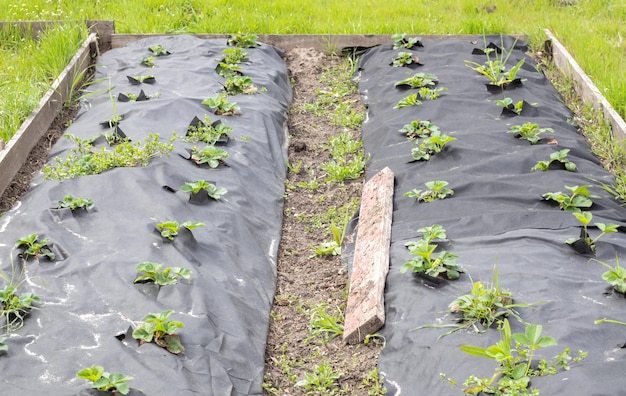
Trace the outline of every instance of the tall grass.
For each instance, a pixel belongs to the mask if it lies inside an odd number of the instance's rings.
[[[537,47],[544,41],[543,27],[551,28],[622,116],[626,117],[626,51],[626,0],[390,0],[383,2],[371,0],[324,0],[312,1],[280,0],[272,1],[220,0],[209,1],[201,0],[97,0],[89,2],[78,0],[53,1],[49,0],[31,0],[24,2],[0,0],[0,20],[64,20],[109,19],[115,20],[117,33],[221,33],[246,32],[276,34],[388,34],[399,33],[422,34],[477,34],[490,33],[525,34],[529,36],[531,44]]]
[[[71,25],[60,25],[42,33],[36,41],[32,35],[10,26],[0,30],[0,138],[6,142],[13,136],[23,122],[37,106],[41,98],[55,79],[71,59],[73,55],[79,48],[87,33],[83,23]]]

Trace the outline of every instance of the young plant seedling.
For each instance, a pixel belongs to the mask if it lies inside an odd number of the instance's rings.
[[[172,309],[158,313],[150,313],[142,319],[142,324],[134,329],[132,333],[132,337],[138,340],[140,346],[144,343],[154,342],[159,346],[168,350],[170,353],[177,354],[184,352],[184,348],[180,342],[179,336],[175,333],[177,329],[185,327],[183,323],[179,321],[169,321],[168,319],[174,311]]]
[[[19,255],[27,261],[31,256],[39,260],[39,257],[46,257],[51,261],[55,260],[56,256],[50,249],[48,245],[49,241],[47,238],[41,241],[38,240],[38,234],[31,234],[17,240],[15,246],[16,248],[25,247],[24,251]]]
[[[551,128],[541,128],[536,124],[528,122],[521,125],[516,125],[512,127],[506,132],[510,134],[514,134],[516,138],[526,140],[532,145],[537,144],[541,139],[540,135],[543,133],[552,133],[555,131]]]
[[[433,74],[417,73],[411,77],[397,82],[395,84],[396,87],[405,85],[411,88],[419,88],[433,86],[438,82],[437,76]]]
[[[417,106],[422,104],[422,102],[418,99],[418,95],[414,93],[403,98],[392,108],[397,109],[398,109],[411,106]]]
[[[545,200],[553,200],[558,202],[561,210],[573,212],[580,212],[582,208],[590,208],[593,204],[592,198],[601,198],[590,194],[588,190],[589,185],[583,185],[581,186],[565,186],[565,188],[571,192],[571,195],[564,194],[563,192],[549,192],[542,195]]]
[[[606,234],[611,233],[617,233],[619,225],[608,223],[595,223],[595,225],[601,232],[597,237],[593,239],[589,237],[588,228],[593,216],[591,212],[583,211],[585,212],[574,212],[572,213],[583,226],[580,238],[568,238],[565,243],[572,245],[578,252],[589,252],[595,255],[596,249],[596,241]]]
[[[226,160],[229,156],[227,151],[221,148],[212,145],[208,145],[201,149],[196,148],[198,147],[193,146],[191,152],[191,157],[190,159],[199,165],[203,164],[207,164],[211,168],[215,169]]]
[[[156,229],[160,232],[161,236],[170,240],[173,241],[178,234],[181,227],[187,228],[190,231],[196,228],[207,225],[205,223],[188,221],[181,224],[175,221],[168,221],[156,224]]]
[[[133,379],[133,377],[118,373],[111,373],[105,372],[103,367],[94,365],[89,368],[85,368],[79,371],[76,376],[78,378],[84,379],[92,383],[92,388],[101,391],[115,393],[113,394],[119,393],[126,396],[129,393],[130,389],[127,382]]]
[[[409,123],[404,125],[399,131],[400,133],[405,134],[408,139],[413,140],[419,138],[425,138],[431,136],[432,134],[440,132],[440,130],[438,126],[430,121],[426,120],[414,120]]]
[[[166,48],[159,44],[157,44],[157,45],[149,47],[149,50],[156,56],[158,56],[169,55],[170,53]]]
[[[616,255],[615,266],[613,267],[605,262],[593,259],[593,260],[609,269],[601,275],[603,280],[604,280],[617,291],[622,294],[626,294],[626,269],[625,269],[619,265],[618,257]]]
[[[421,38],[419,37],[407,38],[405,34],[395,34],[391,36],[394,41],[393,49],[398,49],[402,48],[409,49],[413,47],[422,47]]]
[[[407,52],[399,52],[397,56],[393,58],[392,59],[392,66],[395,67],[400,67],[407,66],[414,63],[416,64],[419,62],[419,58],[411,53]]]
[[[148,56],[150,57],[144,57],[140,59],[140,64],[150,68],[155,68],[156,66],[157,65],[153,62],[157,59],[153,56]]]
[[[514,46],[512,46],[509,51],[505,54],[493,48],[485,47],[484,52],[487,57],[487,61],[482,64],[467,60],[465,62],[466,66],[488,78],[491,84],[500,87],[505,87],[516,79],[516,76],[525,61],[524,57],[518,61],[515,66],[506,71],[506,65],[512,53]]]
[[[191,124],[188,128],[187,133],[183,140],[189,142],[195,142],[200,141],[208,144],[213,145],[219,142],[227,142],[229,135],[232,130],[232,127],[226,126],[219,120],[213,122],[209,116],[205,115],[203,121],[195,117]]]
[[[208,182],[204,180],[199,180],[195,182],[187,182],[181,187],[181,191],[186,192],[193,194],[199,194],[203,189],[209,197],[215,200],[218,200],[229,191],[226,188],[218,187],[214,184]]]
[[[191,274],[191,270],[181,267],[167,267],[162,270],[163,264],[161,264],[150,262],[142,262],[137,265],[136,270],[140,274],[134,281],[134,283],[147,283],[151,282],[161,286],[178,284],[178,278],[186,279],[190,279]]]
[[[64,197],[63,199],[58,201],[57,205],[57,209],[68,208],[72,211],[74,211],[78,209],[82,209],[86,211],[93,209],[94,203],[91,198],[76,198],[69,194]]]
[[[425,138],[414,147],[412,149],[412,155],[413,159],[417,161],[422,160],[428,161],[434,155],[441,152],[447,144],[451,142],[456,140],[456,138],[445,135],[438,132],[433,132],[429,137]]]
[[[310,324],[309,337],[305,340],[308,341],[321,336],[323,343],[325,344],[332,339],[343,334],[344,326],[343,327],[344,315],[342,311],[339,307],[330,307],[326,304],[322,302],[314,307],[310,316]]]
[[[472,375],[463,383],[465,394],[485,394],[508,395],[534,395],[539,394],[538,390],[529,390],[530,382],[530,377],[553,375],[560,370],[569,370],[572,363],[579,363],[587,356],[587,352],[579,351],[576,357],[570,356],[570,348],[565,348],[563,352],[559,354],[549,361],[544,358],[535,361],[536,350],[557,345],[556,340],[552,337],[542,335],[542,325],[527,324],[524,333],[518,333],[512,334],[508,320],[505,318],[500,329],[501,340],[495,344],[486,348],[468,345],[462,345],[461,350],[470,355],[495,360],[499,365],[491,378],[479,378]]]
[[[227,48],[222,51],[223,55],[224,55],[223,62],[230,65],[235,65],[243,62],[249,60],[249,53],[245,52],[242,48],[236,47],[231,48]]]
[[[416,189],[410,191],[404,194],[405,197],[415,198],[419,201],[426,202],[430,202],[436,199],[443,199],[454,194],[453,190],[446,187],[449,183],[445,181],[429,181],[424,184],[427,188],[426,190]]]
[[[553,162],[557,162],[562,163],[566,170],[573,172],[577,170],[576,164],[570,161],[567,157],[570,149],[563,149],[556,152],[551,153],[548,161],[538,161],[536,165],[531,168],[531,171],[539,170],[543,171],[547,171]]]
[[[507,109],[518,115],[520,115],[523,109],[524,101],[522,100],[515,103],[514,103],[512,99],[508,97],[505,98],[501,100],[496,100],[497,105]]]
[[[335,386],[335,381],[341,377],[342,373],[334,373],[330,364],[328,363],[322,363],[315,366],[312,373],[304,373],[305,378],[295,383],[295,386],[299,387],[303,387],[309,391],[316,394],[327,394],[325,395],[335,394],[336,391]]]
[[[203,101],[202,104],[207,105],[217,115],[228,115],[232,116],[240,114],[240,107],[234,102],[229,102],[227,98],[227,93],[224,92],[208,98]]]
[[[227,78],[224,85],[225,91],[228,95],[247,94],[254,94],[258,93],[258,89],[253,83],[252,79],[247,76],[240,76],[236,75]]]
[[[227,42],[228,45],[234,47],[247,48],[251,48],[256,47],[261,45],[257,42],[258,36],[254,34],[237,33],[230,36]]]
[[[418,92],[419,97],[425,100],[434,100],[438,99],[441,95],[441,92],[447,91],[447,87],[438,87],[434,88],[426,87],[421,87]]]

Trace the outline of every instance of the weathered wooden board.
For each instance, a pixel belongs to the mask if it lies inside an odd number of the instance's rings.
[[[71,94],[74,82],[79,74],[83,72],[90,64],[93,47],[96,42],[96,34],[91,33],[72,59],[40,101],[38,106],[25,121],[4,149],[0,151],[0,194],[4,192],[27,159],[30,152],[40,139],[48,130],[64,104]]]
[[[599,90],[592,81],[565,48],[547,28],[545,32],[548,37],[552,51],[553,60],[558,69],[567,76],[572,78],[577,92],[581,97],[585,103],[591,104],[596,109],[602,111],[606,120],[611,124],[614,136],[619,139],[626,139],[626,123]]]
[[[382,327],[385,321],[384,292],[387,274],[389,270],[389,256],[393,207],[394,183],[394,173],[388,168],[384,168],[364,184],[359,215],[359,225],[355,247],[352,273],[350,279],[343,338],[344,342],[354,344],[362,342],[368,334],[372,334]]]

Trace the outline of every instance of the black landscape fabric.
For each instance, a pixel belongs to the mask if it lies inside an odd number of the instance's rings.
[[[625,395],[623,375],[626,369],[626,350],[618,348],[626,341],[625,327],[609,324],[593,324],[599,318],[626,320],[626,299],[611,290],[601,276],[606,268],[573,250],[564,240],[579,236],[579,223],[571,213],[560,210],[557,204],[541,199],[544,192],[568,192],[564,186],[589,185],[592,194],[600,196],[590,209],[594,216],[592,221],[626,225],[626,210],[599,186],[599,182],[611,184],[612,178],[590,152],[589,146],[571,122],[572,116],[554,88],[525,53],[525,44],[510,37],[477,37],[424,40],[424,48],[394,50],[390,44],[371,49],[360,60],[359,84],[362,97],[368,107],[367,120],[363,125],[364,148],[371,154],[368,178],[385,167],[391,168],[396,175],[390,266],[385,295],[386,323],[380,334],[387,340],[378,363],[390,395],[462,395],[462,382],[471,375],[490,378],[498,365],[495,361],[466,354],[459,349],[461,345],[490,346],[500,340],[499,332],[493,328],[481,334],[462,331],[438,339],[448,328],[414,329],[422,325],[454,323],[456,316],[445,311],[452,300],[470,292],[472,280],[491,285],[494,266],[499,274],[500,286],[511,291],[517,303],[540,303],[533,308],[519,309],[522,319],[529,323],[543,325],[543,335],[554,336],[559,346],[537,350],[537,356],[550,359],[567,347],[576,355],[578,350],[587,351],[588,357],[568,370],[552,376],[531,378],[531,385],[546,395]],[[434,288],[410,273],[400,274],[400,266],[411,257],[404,243],[420,239],[417,229],[439,223],[447,230],[448,241],[438,247],[459,256],[458,262],[467,272],[458,279]],[[517,76],[524,79],[520,87],[490,93],[485,86],[487,79],[465,66],[465,60],[483,63],[487,56],[471,52],[491,42],[507,50],[515,46],[507,65],[512,66],[522,58],[527,59]],[[431,120],[444,133],[456,138],[430,160],[411,162],[412,142],[397,130],[414,120]],[[394,83],[420,72],[436,74],[439,81],[436,87],[446,87],[440,98],[417,106],[393,109],[401,98],[418,91],[395,88]],[[432,180],[448,181],[455,194],[447,199],[424,203],[402,195]],[[626,236],[622,228],[618,233],[603,236],[597,243],[597,259],[614,265],[617,257],[625,257]],[[557,144],[549,144],[544,140],[534,146],[507,133],[511,126],[527,122],[555,129],[544,137],[556,139]],[[570,148],[569,157],[578,167],[576,173],[557,168],[544,172],[530,170],[540,160],[547,160],[552,152]],[[534,106],[518,116],[503,116],[495,101],[506,97]],[[424,65],[413,69],[390,66],[392,60],[400,51],[411,52]],[[524,325],[510,317],[513,332],[523,332]],[[440,378],[440,373],[458,381],[456,388]],[[598,236],[599,229],[590,227],[591,237]]]
[[[232,129],[229,142],[222,146],[230,155],[216,170],[187,161],[189,148],[206,144],[176,140],[171,156],[155,159],[146,167],[118,168],[98,174],[61,181],[45,181],[38,175],[29,191],[15,208],[0,218],[0,266],[7,275],[24,276],[19,292],[35,291],[43,302],[25,318],[24,327],[11,333],[6,340],[9,349],[0,359],[3,394],[38,395],[76,395],[90,388],[89,382],[74,377],[79,370],[97,364],[112,373],[122,373],[135,378],[128,383],[135,393],[151,395],[245,395],[262,393],[265,347],[270,310],[275,287],[276,259],[282,222],[283,182],[286,170],[286,114],[291,98],[291,87],[281,51],[268,45],[244,49],[251,57],[239,66],[260,90],[257,94],[229,96],[241,108],[239,116],[214,115],[201,101],[223,90],[224,79],[214,71],[227,47],[226,40],[204,40],[188,36],[171,36],[145,39],[105,53],[98,59],[95,76],[76,121],[66,131],[86,140],[109,130],[99,125],[116,114],[124,116],[119,127],[132,142],[143,142],[150,133],[158,133],[164,142],[175,132],[182,138],[195,117],[221,121]],[[152,343],[139,346],[129,333],[147,314],[173,310],[170,320],[181,321],[186,327],[176,330],[186,351],[177,356]],[[163,263],[165,267],[185,267],[193,271],[190,280],[158,288],[147,284],[132,284],[138,275],[134,268],[141,262]],[[32,233],[48,239],[58,258],[52,262],[44,258],[23,263],[13,245],[18,238]],[[184,183],[205,180],[229,190],[219,201],[189,202],[189,194],[179,190]],[[172,242],[160,236],[154,225],[168,220],[204,222],[206,226],[188,231],[184,228]],[[94,199],[95,208],[88,212],[51,209],[66,195]],[[51,152],[49,162],[56,156],[65,158],[75,146],[69,139],[61,139]],[[155,57],[153,69],[140,64],[140,59],[154,55],[148,50],[159,43],[172,54]],[[120,102],[117,95],[139,94],[142,89],[148,100]],[[127,77],[147,76],[155,76],[153,84],[132,85]],[[102,138],[96,146],[110,148]]]

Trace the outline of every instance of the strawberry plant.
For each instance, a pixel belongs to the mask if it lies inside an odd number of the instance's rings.
[[[0,336],[0,352],[4,352],[8,351],[8,345],[4,342],[6,341],[6,337],[2,336]]]
[[[516,125],[511,127],[507,133],[514,134],[519,139],[527,140],[531,145],[537,144],[541,140],[540,135],[547,132],[552,133],[555,131],[551,128],[541,128],[536,124],[528,122],[521,125]]]
[[[153,62],[157,59],[153,56],[148,56],[150,57],[145,57],[141,58],[139,62],[143,65],[150,68],[155,68],[156,66],[157,65]]]
[[[207,225],[205,223],[188,221],[181,224],[175,221],[164,221],[166,222],[156,224],[156,229],[160,232],[161,236],[170,240],[173,241],[178,234],[181,227],[187,228],[190,231],[196,228]]]
[[[10,283],[0,290],[0,319],[3,323],[0,327],[8,332],[19,329],[23,326],[23,321],[33,308],[35,308],[33,304],[42,303],[39,297],[36,293],[29,292],[18,294],[17,290],[21,282],[16,283],[11,280],[7,279],[5,273],[1,276]]]
[[[443,87],[438,87],[434,88],[428,87],[421,87],[418,92],[418,94],[422,99],[429,100],[435,100],[439,98],[441,94],[441,92],[447,91],[447,88]]]
[[[520,115],[523,109],[524,101],[522,100],[515,103],[514,103],[512,99],[508,97],[506,97],[501,100],[496,100],[497,105],[507,109],[518,115]]]
[[[167,267],[162,270],[163,264],[161,264],[150,262],[142,262],[137,265],[136,270],[139,273],[143,273],[134,280],[134,283],[146,283],[151,282],[161,286],[172,285],[177,284],[179,277],[183,279],[189,279],[191,275],[191,271],[189,269],[181,267]]]
[[[553,162],[557,162],[562,163],[566,170],[573,172],[577,170],[576,164],[570,161],[567,157],[570,149],[563,149],[556,152],[551,153],[548,161],[538,161],[536,165],[531,168],[531,171],[539,170],[543,171],[547,171]]]
[[[17,240],[15,247],[18,248],[22,247],[26,249],[19,255],[27,261],[31,256],[37,259],[40,257],[46,257],[51,261],[55,260],[56,256],[50,249],[48,245],[49,241],[48,239],[44,239],[39,242],[38,235],[33,233]]]
[[[397,109],[398,109],[411,106],[417,106],[422,104],[422,102],[418,99],[418,95],[414,93],[403,98],[392,108]]]
[[[227,142],[229,135],[232,130],[232,127],[226,126],[219,120],[213,122],[208,115],[205,115],[203,120],[199,120],[196,116],[188,128],[186,135],[182,140],[189,142],[195,142],[200,141],[212,145],[216,144],[218,142]]]
[[[68,208],[72,211],[78,209],[82,209],[86,211],[94,208],[94,201],[90,198],[76,198],[69,194],[64,197],[63,199],[58,201],[57,205],[57,209]]]
[[[241,69],[239,65],[237,64],[231,64],[224,62],[219,62],[217,68],[216,66],[216,70],[217,74],[225,78],[229,78],[235,76],[241,75]]]
[[[166,48],[159,44],[157,44],[157,45],[149,47],[149,50],[156,56],[158,56],[169,55],[170,53]]]
[[[597,196],[592,196],[588,190],[589,185],[584,185],[582,186],[564,186],[567,190],[571,191],[572,195],[568,195],[562,192],[549,192],[542,195],[545,200],[553,200],[558,202],[561,210],[575,212],[580,212],[582,208],[588,208],[592,206],[593,202],[591,198],[600,198]]]
[[[435,133],[440,132],[440,130],[438,126],[430,121],[426,120],[414,120],[409,123],[404,125],[399,131],[400,133],[405,134],[407,138],[412,140],[419,138],[425,138],[430,136]]]
[[[445,276],[446,279],[453,280],[458,279],[463,271],[461,267],[457,264],[456,260],[458,256],[446,251],[434,252],[439,245],[429,243],[427,239],[422,239],[416,242],[408,242],[406,245],[411,255],[417,256],[405,262],[400,269],[401,273],[405,273],[409,269],[416,273],[423,273],[434,278]]]
[[[411,88],[420,88],[424,87],[433,86],[438,82],[437,76],[433,74],[417,73],[411,77],[397,82],[395,84],[396,87],[405,85]]]
[[[426,202],[430,202],[436,199],[443,199],[454,194],[453,190],[446,187],[449,183],[445,181],[429,181],[424,184],[427,188],[426,190],[416,189],[410,191],[404,194],[405,197],[415,198],[419,201]]]
[[[257,42],[258,36],[254,34],[237,33],[232,35],[228,38],[227,43],[230,46],[244,48],[251,48],[256,47],[261,45]]]
[[[235,47],[231,48],[227,48],[222,51],[223,55],[224,55],[223,62],[230,65],[235,65],[243,62],[249,59],[249,54],[239,47]]]
[[[554,337],[542,336],[542,325],[526,324],[524,333],[518,333],[512,334],[508,320],[505,318],[500,328],[501,340],[495,344],[485,348],[471,345],[462,345],[461,350],[470,355],[495,360],[499,365],[491,378],[479,378],[472,375],[463,383],[465,394],[484,394],[507,395],[539,395],[539,390],[529,390],[531,377],[553,375],[560,370],[569,370],[572,363],[580,363],[588,354],[580,350],[575,358],[570,355],[570,349],[566,348],[551,360],[541,359],[535,360],[536,350],[558,345]]]
[[[201,149],[196,148],[198,147],[193,146],[191,152],[191,158],[197,165],[206,164],[211,168],[216,168],[228,158],[229,156],[226,150],[220,148],[212,145],[208,145]]]
[[[106,392],[119,393],[126,396],[129,393],[130,389],[127,382],[133,379],[133,377],[118,373],[111,373],[105,372],[103,367],[94,365],[89,368],[85,368],[77,372],[76,377],[92,382],[93,389]]]
[[[142,83],[151,84],[155,83],[157,81],[156,80],[155,76],[151,75],[141,75],[139,76],[127,76],[128,80],[129,81],[131,85],[138,85]]]
[[[218,187],[213,184],[203,180],[199,180],[195,182],[187,182],[181,187],[181,191],[190,193],[194,194],[198,194],[204,190],[211,199],[217,200],[227,193],[227,189],[222,187]]]
[[[412,149],[412,156],[414,160],[423,160],[427,161],[434,155],[441,152],[447,144],[451,142],[456,140],[456,138],[445,135],[438,132],[433,132],[430,136],[425,138],[414,147]]]
[[[228,95],[247,94],[254,94],[258,92],[258,87],[254,86],[253,82],[251,78],[247,76],[239,76],[235,75],[227,78],[224,85],[225,91]]]
[[[400,67],[407,66],[414,63],[418,63],[419,59],[418,57],[413,55],[412,53],[406,52],[399,52],[397,56],[393,58],[392,59],[392,66],[395,67]]]
[[[570,238],[566,240],[566,243],[572,245],[577,251],[595,253],[596,251],[596,241],[604,235],[610,233],[617,233],[619,225],[607,223],[595,223],[595,225],[601,232],[597,237],[593,239],[589,237],[588,228],[593,216],[591,212],[583,211],[585,212],[576,212],[572,213],[583,226],[580,238]]]
[[[180,342],[179,336],[175,333],[177,329],[185,327],[183,323],[178,321],[169,321],[168,319],[174,311],[172,309],[158,313],[150,313],[142,319],[142,324],[134,329],[132,333],[132,337],[138,340],[140,346],[144,343],[148,343],[152,342],[174,354],[179,354],[184,352],[184,348]]]
[[[238,115],[240,108],[235,102],[229,102],[227,98],[226,99],[227,94],[225,92],[208,98],[203,101],[202,104],[207,105],[217,115]]]
[[[397,49],[404,48],[409,49],[413,47],[422,47],[421,38],[419,37],[407,38],[405,34],[395,34],[391,36],[394,41],[393,49]]]
[[[626,269],[620,266],[616,255],[616,262],[614,267],[611,267],[608,263],[597,260],[593,260],[608,268],[608,270],[602,274],[602,279],[606,281],[610,285],[617,291],[622,294],[626,294]]]

